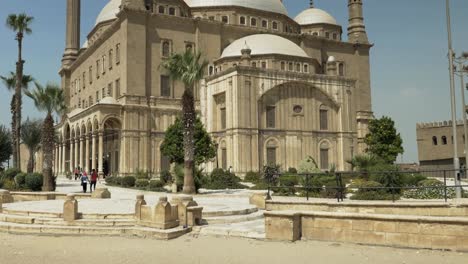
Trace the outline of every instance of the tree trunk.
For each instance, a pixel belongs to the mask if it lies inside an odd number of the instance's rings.
[[[13,163],[13,167],[16,167],[17,162],[18,164],[17,153],[17,148],[16,144],[17,140],[16,135],[16,96],[17,95],[13,94],[11,104],[10,110],[12,115],[11,127],[12,143],[12,151]]]
[[[183,138],[184,150],[184,180],[183,193],[188,194],[196,194],[196,189],[194,179],[194,151],[195,146],[194,141],[194,129],[195,117],[196,117],[194,101],[193,90],[192,88],[186,88],[182,97],[183,124],[184,126]]]
[[[33,173],[34,171],[34,154],[35,154],[33,149],[31,148],[29,148],[29,158],[27,168],[27,173]]]
[[[54,176],[52,171],[53,163],[53,159],[54,137],[55,133],[54,126],[54,122],[51,113],[48,113],[43,125],[42,137],[41,142],[42,140],[43,160],[43,184],[42,191],[54,191],[55,187],[55,181]]]
[[[16,136],[16,162],[13,166],[21,170],[20,159],[21,161],[20,145],[21,127],[21,123],[22,89],[23,69],[22,50],[22,33],[17,33],[18,49],[18,61],[16,67],[16,84],[15,91],[16,103],[15,107],[16,117],[16,128],[15,132]]]

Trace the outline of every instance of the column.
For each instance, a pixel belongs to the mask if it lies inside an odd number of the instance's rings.
[[[82,136],[80,137],[80,141],[79,158],[79,162],[81,169],[84,169],[83,154],[84,156],[83,150],[84,136]]]
[[[96,161],[96,135],[94,132],[92,135],[92,147],[91,145],[92,149],[91,151],[92,153],[92,160],[91,169],[97,169],[96,164],[97,166]]]
[[[80,143],[79,137],[76,137],[75,140],[74,157],[74,164],[75,162],[74,166],[76,167],[80,167],[82,165],[79,162],[79,151],[78,153],[79,145],[79,141]]]
[[[57,175],[61,174],[62,172],[62,157],[63,159],[62,152],[62,144],[59,144],[58,149],[58,166]]]
[[[70,160],[69,166],[69,170],[73,175],[74,167],[74,139],[71,138],[70,141],[70,150],[69,154]]]
[[[53,165],[54,171],[54,175],[57,175],[58,169],[58,146],[59,145],[55,144],[54,153],[54,167]]]
[[[86,142],[85,157],[85,169],[88,173],[90,170],[90,164],[89,160],[90,144],[89,136],[88,133],[85,137]]]
[[[65,174],[67,170],[66,165],[66,141],[62,146],[62,157],[63,155],[62,160],[62,175],[66,175]]]
[[[98,146],[99,144],[98,157],[98,171],[100,176],[103,175],[103,148],[104,144],[103,139],[104,134],[103,131],[99,131],[99,141]]]

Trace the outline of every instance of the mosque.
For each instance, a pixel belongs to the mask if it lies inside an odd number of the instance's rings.
[[[208,172],[216,168],[230,168],[240,176],[249,171],[260,171],[265,164],[279,164],[283,170],[297,166],[304,157],[313,156],[322,170],[327,170],[334,166],[339,170],[351,169],[346,161],[365,150],[364,139],[373,115],[371,101],[370,66],[369,58],[371,46],[365,30],[362,0],[348,0],[349,19],[347,38],[343,37],[343,28],[331,14],[316,7],[312,0],[309,7],[294,18],[290,17],[282,0],[110,0],[101,11],[85,41],[80,41],[81,0],[67,0],[66,43],[60,74],[68,108],[57,127],[59,139],[55,149],[55,170],[60,176],[80,166],[86,170],[97,169],[100,173],[118,175],[131,175],[138,169],[157,175],[171,166],[167,157],[161,155],[160,148],[166,130],[182,112],[180,100],[184,88],[182,83],[173,80],[159,64],[174,53],[179,53],[189,49],[199,51],[208,62],[204,78],[196,87],[196,108],[206,128],[217,145],[217,158],[203,165]]]

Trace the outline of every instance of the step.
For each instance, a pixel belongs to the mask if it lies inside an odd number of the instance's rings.
[[[236,223],[245,222],[262,219],[264,218],[263,211],[258,211],[253,213],[244,215],[219,216],[209,217],[204,217],[203,219],[203,223],[206,224],[210,225],[215,224],[223,224]]]
[[[4,208],[3,211],[4,214],[20,216],[24,216],[36,218],[49,218],[62,219],[64,214],[60,213],[46,212],[37,212],[17,210],[13,210]],[[85,219],[133,219],[134,215],[133,213],[125,214],[107,214],[85,213],[78,213],[80,214],[80,218]]]
[[[258,208],[254,206],[243,209],[236,210],[222,211],[224,210],[216,211],[203,211],[203,217],[205,218],[209,217],[228,216],[242,215],[246,215],[254,213],[258,211]]]
[[[265,225],[264,220],[255,220],[253,221],[244,222],[238,223],[228,224],[224,224],[201,226],[194,227],[193,231],[194,235],[217,236],[230,237],[237,237],[254,239],[265,240]]]
[[[76,236],[80,235],[93,236],[118,236],[137,237],[161,239],[166,240],[176,238],[192,231],[192,229],[179,227],[167,230],[161,230],[152,228],[136,227],[91,227],[69,226],[35,225],[37,224],[24,224],[0,222],[0,232],[3,232],[17,234],[32,234],[53,235]]]
[[[85,226],[108,227],[129,227],[137,225],[135,219],[80,219],[73,222],[67,222],[62,219],[58,218],[53,218],[35,217],[15,215],[4,214],[0,214],[0,221],[8,223],[29,224],[47,225],[58,226]]]

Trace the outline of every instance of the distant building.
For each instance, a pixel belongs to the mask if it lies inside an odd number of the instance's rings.
[[[442,121],[444,122],[424,123],[419,123],[416,128],[418,148],[418,153],[421,170],[430,170],[453,169],[453,159],[454,155],[453,150],[453,144],[454,142],[452,130],[452,121]],[[458,156],[460,159],[460,164],[466,164],[464,148],[465,140],[463,122],[461,121],[457,121],[457,132]]]

